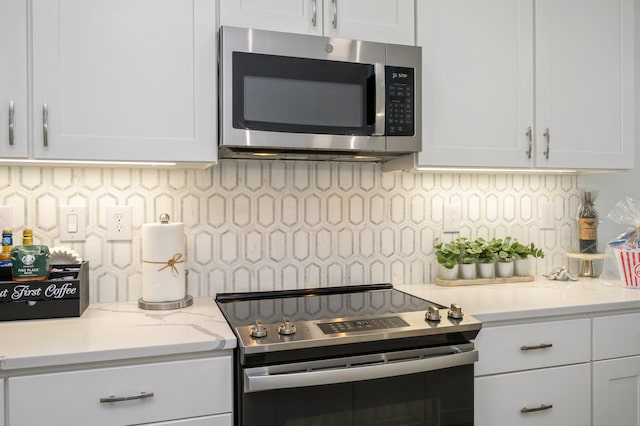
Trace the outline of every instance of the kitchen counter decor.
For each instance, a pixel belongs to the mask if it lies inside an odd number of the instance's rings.
[[[0,281],[0,321],[72,317],[80,317],[89,304],[89,266],[88,261],[79,264],[52,265],[49,270],[49,274],[46,280],[36,281]]]
[[[535,246],[534,243],[524,244],[511,237],[500,239],[494,238],[488,241],[481,238],[471,240],[465,237],[460,237],[447,243],[442,242],[437,238],[434,245],[437,260],[440,265],[439,277],[434,281],[438,285],[449,286],[487,284],[533,281],[535,277],[530,274],[530,257],[544,257],[543,251]]]

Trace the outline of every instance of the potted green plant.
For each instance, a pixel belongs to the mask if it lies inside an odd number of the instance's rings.
[[[446,280],[455,280],[458,276],[458,262],[460,255],[460,249],[457,241],[453,241],[448,243],[441,242],[439,238],[436,238],[434,245],[436,258],[440,266],[439,277]]]
[[[474,241],[481,250],[478,256],[477,263],[478,278],[491,279],[495,278],[495,262],[499,248],[501,245],[501,240],[493,239],[488,241],[482,238],[478,238]]]
[[[461,279],[476,279],[477,276],[476,271],[476,264],[480,255],[482,252],[482,246],[476,241],[472,241],[465,237],[461,237],[456,240],[460,251],[459,264],[459,271]]]
[[[517,241],[508,236],[502,240],[498,240],[500,243],[497,253],[496,275],[501,278],[509,278],[513,276],[515,249],[515,243]]]
[[[538,258],[544,258],[544,253],[542,249],[538,248],[532,243],[526,245],[516,241],[514,244],[514,275],[519,276],[526,276],[530,275],[529,269],[531,257]]]

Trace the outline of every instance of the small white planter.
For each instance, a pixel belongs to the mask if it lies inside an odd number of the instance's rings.
[[[514,262],[512,261],[505,262],[503,261],[498,261],[496,264],[496,276],[500,278],[510,278],[513,276],[514,268]]]
[[[476,271],[476,264],[474,263],[463,263],[459,264],[459,274],[461,279],[470,280],[476,279],[477,278]]]
[[[524,259],[516,259],[514,262],[514,275],[517,276],[529,276],[530,274],[530,261],[529,257]]]
[[[446,268],[441,265],[440,264],[439,273],[439,277],[444,280],[457,280],[458,278],[458,266],[457,264],[451,269]]]
[[[495,262],[480,262],[477,264],[478,278],[483,279],[495,279]]]

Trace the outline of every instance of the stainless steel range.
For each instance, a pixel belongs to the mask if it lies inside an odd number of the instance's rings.
[[[245,426],[262,425],[436,425],[445,426],[473,425],[473,364],[479,357],[471,341],[481,329],[481,323],[467,314],[457,305],[446,307],[399,291],[389,284],[336,287],[284,291],[217,294],[216,301],[238,338],[235,370],[236,424]]]

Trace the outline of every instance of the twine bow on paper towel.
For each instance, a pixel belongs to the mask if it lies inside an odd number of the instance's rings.
[[[158,272],[163,270],[167,268],[171,268],[173,276],[179,276],[179,272],[175,265],[175,264],[179,263],[183,263],[186,261],[181,260],[183,255],[180,253],[176,253],[173,257],[165,262],[158,262],[142,260],[146,263],[165,265],[157,270]]]

